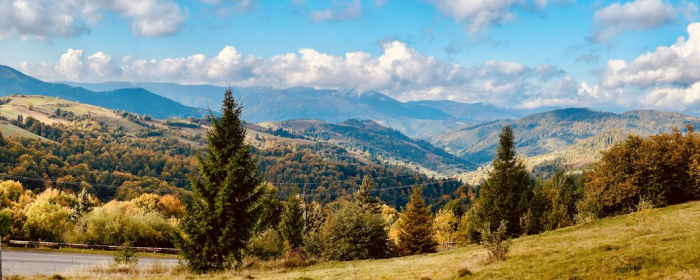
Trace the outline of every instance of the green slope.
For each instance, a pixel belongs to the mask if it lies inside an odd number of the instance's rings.
[[[700,201],[659,209],[646,225],[634,225],[629,215],[603,219],[585,224],[514,240],[509,260],[498,263],[488,263],[484,261],[485,250],[476,245],[458,248],[434,254],[382,260],[372,260],[352,262],[332,262],[294,270],[265,272],[247,271],[237,275],[251,275],[257,279],[300,279],[304,277],[311,279],[420,279],[425,276],[434,279],[695,279],[700,278],[700,231]],[[457,277],[457,271],[463,268],[469,269],[473,275],[463,278]]]

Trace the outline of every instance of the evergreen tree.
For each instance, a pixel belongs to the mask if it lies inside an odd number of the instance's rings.
[[[379,206],[376,198],[371,196],[371,191],[373,191],[375,187],[374,181],[367,175],[365,175],[359,188],[353,195],[356,201],[361,208],[365,211],[370,211],[377,214],[379,210]]]
[[[72,221],[77,221],[79,218],[88,213],[92,210],[92,206],[90,202],[89,192],[88,194],[87,188],[83,188],[79,194],[77,198],[78,198],[78,203],[74,212],[71,218]]]
[[[423,186],[413,186],[409,202],[404,213],[402,214],[400,222],[401,228],[398,235],[399,242],[398,247],[399,254],[404,256],[418,254],[436,252],[436,248],[437,244],[434,238],[432,228],[432,218],[422,195]]]
[[[508,223],[508,234],[511,235],[522,233],[520,219],[527,211],[530,198],[532,192],[530,188],[530,176],[523,163],[517,158],[514,143],[514,136],[511,128],[506,126],[500,136],[499,148],[493,162],[493,169],[489,172],[488,177],[484,185],[480,189],[476,204],[473,217],[470,222],[479,224],[470,227],[473,229],[477,229],[487,222],[491,225],[491,229],[493,232],[500,223],[503,219]]]
[[[222,108],[222,116],[218,119],[210,115],[211,127],[207,133],[207,145],[203,154],[197,154],[198,173],[191,178],[192,190],[191,204],[186,208],[186,214],[181,225],[185,235],[182,241],[182,252],[191,269],[197,272],[228,269],[242,260],[242,252],[251,236],[258,216],[257,202],[262,194],[257,187],[260,181],[255,160],[252,158],[250,148],[245,142],[246,130],[240,118],[242,106],[233,99],[231,89],[226,90]]]
[[[298,193],[298,188],[293,188],[287,201],[285,209],[280,226],[280,232],[289,249],[295,250],[303,246],[303,241],[304,221],[302,203]]]

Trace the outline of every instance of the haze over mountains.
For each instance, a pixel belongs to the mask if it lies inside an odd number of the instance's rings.
[[[417,138],[427,139],[435,135],[481,121],[522,117],[531,112],[526,110],[507,110],[483,103],[468,104],[451,101],[417,101],[404,103],[378,92],[359,94],[350,91],[326,90],[299,87],[284,89],[278,89],[267,87],[233,87],[234,96],[240,99],[244,106],[243,117],[247,121],[256,123],[261,122],[295,119],[315,119],[331,122],[340,122],[350,119],[370,119]],[[127,88],[139,87],[189,106],[219,110],[221,94],[226,88],[208,85],[181,85],[166,83],[139,83],[111,82],[91,84],[87,83],[66,83],[96,91],[106,91]]]
[[[264,87],[233,87],[234,94],[244,105],[243,118],[250,123],[268,123],[263,129],[280,128],[302,135],[326,140],[380,157],[399,159],[406,164],[436,171],[473,169],[474,164],[485,165],[491,161],[498,141],[498,134],[505,125],[512,125],[516,136],[516,144],[521,154],[530,160],[538,158],[537,162],[562,159],[566,162],[583,155],[588,160],[597,152],[624,138],[627,133],[646,135],[672,131],[675,127],[683,130],[686,124],[700,128],[700,119],[682,114],[648,110],[631,111],[617,114],[584,108],[559,109],[550,111],[505,109],[484,103],[469,104],[450,101],[422,101],[400,102],[377,91],[360,95],[347,91],[300,88],[279,89]],[[9,67],[0,66],[0,94],[9,95],[13,93],[52,96],[109,108],[150,115],[158,118],[179,117],[203,117],[208,109],[218,110],[224,88],[210,85],[183,85],[164,83],[138,83],[110,82],[93,84],[81,83],[46,83],[23,74]],[[374,122],[353,121],[349,119],[370,120]],[[421,155],[412,160],[415,154]]]
[[[160,118],[172,116],[202,116],[205,110],[186,106],[150,92],[141,88],[123,88],[96,92],[83,88],[70,86],[65,84],[44,82],[26,75],[10,67],[0,65],[0,95],[23,94],[36,94],[54,97],[60,97],[67,100],[80,102],[112,109],[117,109],[144,114]]]

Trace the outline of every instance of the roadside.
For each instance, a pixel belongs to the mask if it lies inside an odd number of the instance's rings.
[[[40,274],[47,275],[58,274],[94,266],[108,264],[114,261],[113,256],[109,254],[79,254],[65,251],[58,252],[66,249],[35,249],[15,248],[8,250],[3,250],[2,255],[2,270],[4,276],[13,275],[33,275]],[[163,265],[168,267],[172,267],[177,265],[179,261],[175,256],[164,257],[160,256],[155,256],[151,253],[139,256],[138,268],[145,268],[153,266],[154,262],[158,262]]]

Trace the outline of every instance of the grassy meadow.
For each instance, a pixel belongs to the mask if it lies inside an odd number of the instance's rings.
[[[515,239],[508,259],[503,262],[488,262],[485,249],[477,245],[453,248],[434,254],[379,260],[369,260],[349,262],[326,262],[302,268],[285,268],[279,263],[260,263],[243,270],[205,275],[193,275],[176,268],[157,267],[140,271],[123,267],[95,267],[61,274],[68,279],[288,279],[484,279],[700,279],[700,202],[692,202],[655,210],[643,214],[637,213],[604,219],[541,234]],[[30,277],[17,277],[13,279],[48,279],[55,276],[34,276]]]

